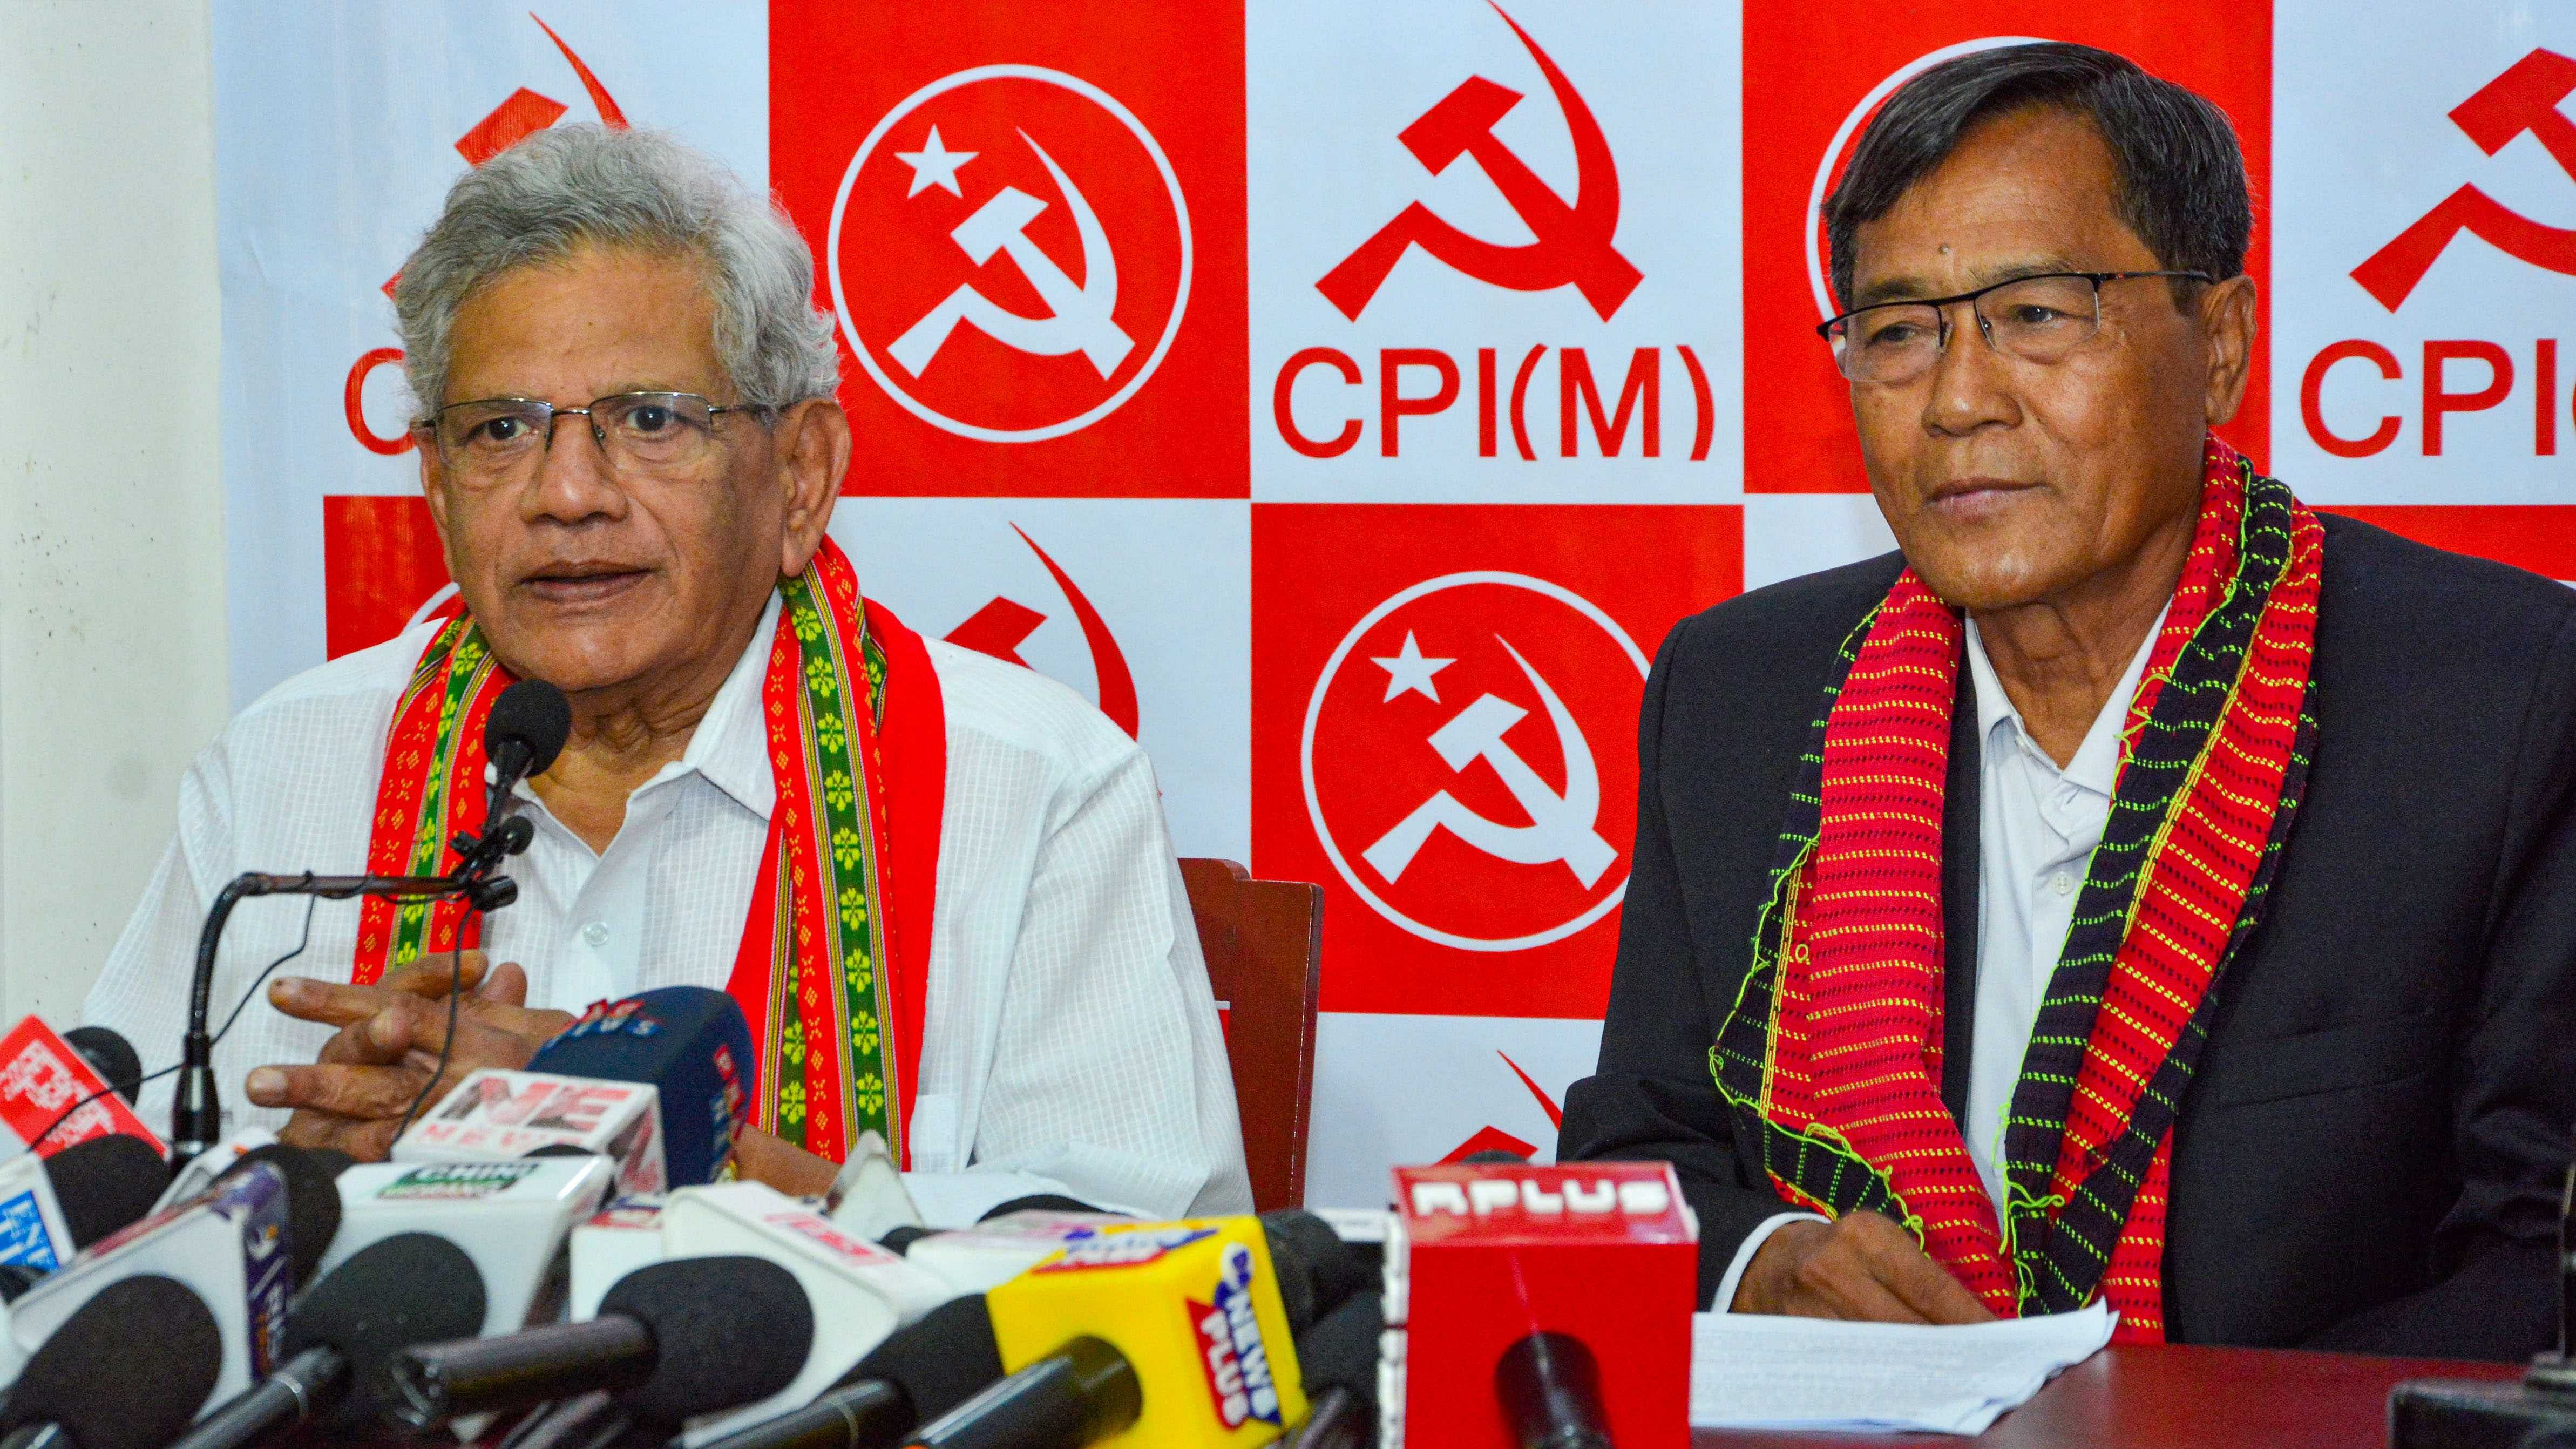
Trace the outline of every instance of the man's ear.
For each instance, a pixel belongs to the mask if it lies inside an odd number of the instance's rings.
[[[2241,404],[2248,384],[2257,336],[2256,285],[2250,276],[2240,275],[2205,289],[2199,300],[2199,317],[2208,350],[2208,370],[2203,407],[2209,426],[2223,425],[2233,419]]]
[[[821,546],[847,472],[852,451],[852,434],[848,418],[836,398],[824,397],[799,402],[782,411],[774,427],[778,479],[785,501],[780,561],[782,578],[800,574]]]

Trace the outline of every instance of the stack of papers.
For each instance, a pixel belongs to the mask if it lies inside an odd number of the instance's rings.
[[[2030,1398],[2056,1373],[2087,1358],[2109,1341],[2115,1317],[2099,1302],[2080,1312],[1954,1327],[1853,1323],[1770,1315],[1704,1314],[1695,1317],[1690,1420],[1695,1428],[1878,1432],[1925,1431],[1973,1435]]]

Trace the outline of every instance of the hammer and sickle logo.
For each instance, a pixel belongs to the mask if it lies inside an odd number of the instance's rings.
[[[935,429],[984,443],[1035,443],[1081,431],[1124,406],[1154,376],[1182,328],[1194,275],[1191,221],[1179,174],[1145,122],[1116,97],[1080,76],[1044,67],[997,63],[951,72],[910,93],[878,119],[851,157],[833,201],[822,259],[841,332],[856,362],[890,401]],[[933,191],[946,193],[954,212],[933,201]]]
[[[1577,195],[1569,205],[1494,133],[1494,128],[1523,96],[1482,76],[1471,76],[1401,132],[1398,138],[1428,171],[1437,176],[1462,156],[1472,157],[1536,240],[1523,245],[1502,245],[1471,236],[1414,201],[1317,282],[1318,291],[1355,322],[1407,251],[1416,246],[1458,272],[1509,290],[1538,292],[1572,284],[1605,322],[1618,311],[1643,276],[1613,245],[1619,214],[1619,186],[1615,160],[1597,120],[1566,76],[1520,25],[1497,5],[1496,11],[1526,48],[1547,82],[1568,127],[1577,163]]]
[[[1315,679],[1300,737],[1299,764],[1309,823],[1336,877],[1367,907],[1408,935],[1466,952],[1520,952],[1574,936],[1616,909],[1628,884],[1620,809],[1630,787],[1622,758],[1597,758],[1590,735],[1632,716],[1650,661],[1621,624],[1597,604],[1554,580],[1500,570],[1469,570],[1423,579],[1380,601],[1345,632]],[[1472,641],[1473,660],[1425,654],[1448,640]]]
[[[1045,168],[1064,200],[1079,237],[1083,281],[1077,285],[1025,232],[1047,204],[1007,185],[949,233],[961,250],[980,268],[998,253],[1008,257],[1050,309],[1050,315],[1037,319],[1006,310],[969,284],[960,285],[886,348],[889,354],[914,377],[922,375],[959,324],[971,324],[1005,346],[1033,355],[1058,356],[1080,351],[1104,381],[1110,377],[1135,345],[1113,319],[1119,291],[1115,254],[1094,209],[1062,167],[1024,130],[1018,135]]]
[[[1479,758],[1487,762],[1532,823],[1525,826],[1503,826],[1475,812],[1444,788],[1363,851],[1363,859],[1390,883],[1399,879],[1434,833],[1444,827],[1480,852],[1519,865],[1562,863],[1587,890],[1616,862],[1617,852],[1596,831],[1602,797],[1596,764],[1586,737],[1552,687],[1507,640],[1495,638],[1523,673],[1546,711],[1565,763],[1566,787],[1554,792],[1505,740],[1506,733],[1528,713],[1520,707],[1487,692],[1431,734],[1428,741],[1452,772],[1463,772]]]
[[[2351,272],[2352,278],[2392,313],[2399,308],[2454,239],[2465,232],[2522,261],[2551,272],[2576,276],[2576,230],[2543,225],[2512,211],[2474,185],[2464,184]],[[2483,153],[2492,156],[2525,132],[2533,135],[2568,176],[2576,181],[2576,123],[2557,108],[2576,88],[2576,59],[2544,49],[2535,49],[2448,113],[2451,120]]]
[[[1012,530],[1031,551],[1061,591],[1081,633],[1093,665],[1099,710],[1131,738],[1139,737],[1139,704],[1133,672],[1118,642],[1098,610],[1068,572],[1025,531],[1013,523]],[[1032,668],[1017,649],[1049,616],[1005,595],[997,595],[943,636],[946,641],[1025,668]]]

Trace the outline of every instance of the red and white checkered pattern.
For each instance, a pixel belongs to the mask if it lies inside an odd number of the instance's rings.
[[[1639,666],[1675,619],[1727,595],[1889,547],[1863,486],[1842,386],[1811,329],[1824,311],[1815,207],[1885,90],[1933,57],[2028,36],[2118,48],[2226,107],[2253,164],[2266,351],[2231,439],[2317,505],[2576,581],[2576,245],[2576,16],[2494,0],[2434,23],[2397,0],[2211,7],[1950,0],[1909,9],[1560,0],[1249,0],[1241,6],[852,7],[812,0],[712,9],[669,1],[364,2],[293,17],[220,9],[215,17],[226,326],[225,447],[236,698],[393,631],[445,580],[416,486],[383,287],[459,170],[535,127],[591,118],[673,129],[777,192],[825,262],[817,300],[838,318],[859,455],[836,529],[870,587],[917,627],[1057,675],[1138,734],[1154,755],[1178,847],[1325,884],[1329,899],[1313,1186],[1319,1202],[1374,1201],[1387,1165],[1491,1146],[1548,1152],[1556,1103],[1597,1042],[1632,825]]]

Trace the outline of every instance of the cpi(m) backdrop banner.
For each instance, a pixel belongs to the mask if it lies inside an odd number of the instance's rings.
[[[672,129],[778,195],[820,259],[817,301],[836,315],[859,454],[835,527],[868,587],[916,626],[1066,681],[1151,750],[1179,849],[1323,884],[1328,895],[1311,1198],[1378,1202],[1386,1166],[1491,1147],[1547,1155],[1564,1090],[1594,1059],[1634,829],[1634,723],[1648,661],[1675,620],[1739,591],[1887,548],[1850,439],[1847,396],[1812,328],[1830,310],[1817,210],[1872,111],[1907,75],[1962,51],[2049,37],[2114,47],[2225,106],[2252,161],[2266,343],[2235,441],[2315,503],[2576,580],[2576,354],[2576,11],[2536,0],[2030,3],[1729,5],[1708,0],[1247,0],[1184,5],[975,3],[382,0],[287,8],[218,0],[216,22],[230,599],[236,700],[396,630],[446,584],[419,493],[385,288],[454,177],[537,128],[582,121]]]

